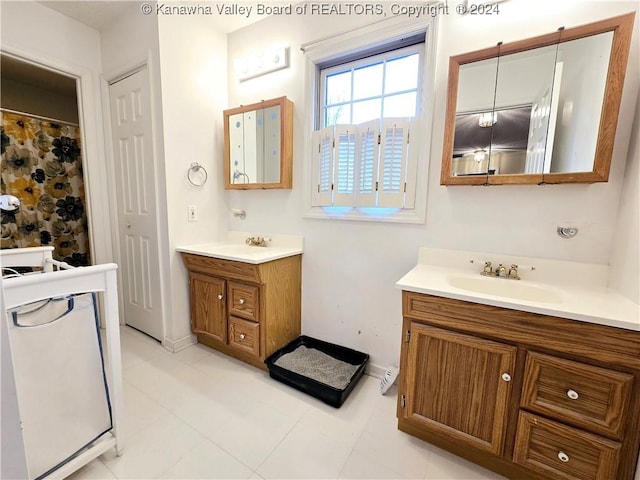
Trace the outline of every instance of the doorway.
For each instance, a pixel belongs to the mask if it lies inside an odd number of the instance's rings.
[[[77,80],[3,54],[0,65],[2,89],[1,93],[2,157],[1,193],[16,196],[22,205],[14,211],[2,210],[2,249],[48,245],[54,246],[54,258],[78,267],[92,264],[87,199],[85,188],[82,144],[79,120]]]

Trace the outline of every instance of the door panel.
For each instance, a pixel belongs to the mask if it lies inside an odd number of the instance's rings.
[[[111,119],[117,198],[119,237],[121,256],[120,269],[124,295],[124,317],[126,323],[161,341],[163,337],[159,260],[158,243],[158,231],[155,196],[155,165],[152,146],[152,130],[148,75],[147,68],[143,69],[117,82],[110,86]]]
[[[227,340],[227,321],[225,292],[226,290],[226,284],[225,280],[195,273],[191,273],[190,280],[190,297],[192,332],[199,334],[203,334],[213,339],[226,344]]]
[[[411,326],[411,334],[407,353],[406,404],[403,415],[421,427],[455,437],[462,441],[496,454],[502,454],[508,401],[511,390],[510,377],[503,377],[503,373],[512,376],[515,364],[516,347],[506,345],[413,322]]]

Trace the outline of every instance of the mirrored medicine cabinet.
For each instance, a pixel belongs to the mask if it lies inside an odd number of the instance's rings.
[[[287,189],[292,187],[292,161],[293,103],[285,97],[281,97],[231,109],[224,111],[224,171],[226,189]]]
[[[456,56],[450,57],[444,144],[441,175],[441,185],[576,183],[606,182],[608,178],[635,13],[625,15],[570,29],[560,29],[553,33]]]

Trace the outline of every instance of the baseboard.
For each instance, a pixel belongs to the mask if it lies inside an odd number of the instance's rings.
[[[189,335],[175,341],[166,337],[162,343],[163,347],[173,353],[178,352],[198,342],[195,335]]]
[[[384,367],[368,362],[366,367],[365,370],[365,374],[366,374],[373,377],[381,379],[384,375],[388,367]]]

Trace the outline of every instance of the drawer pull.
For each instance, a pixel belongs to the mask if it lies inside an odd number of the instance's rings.
[[[222,300],[223,299],[223,295],[222,294],[218,294],[217,296],[218,300]]]
[[[560,451],[557,456],[561,462],[565,463],[569,461],[569,456],[564,452]]]
[[[239,302],[241,305],[245,303],[245,299],[244,298],[241,298],[240,297]]]
[[[570,389],[570,390],[567,391],[567,395],[570,399],[575,400],[579,398],[579,394],[575,391]]]
[[[511,380],[511,375],[505,372],[501,376],[502,380],[506,382],[510,382]]]
[[[245,339],[245,334],[240,334],[239,337],[242,341],[243,340]]]

